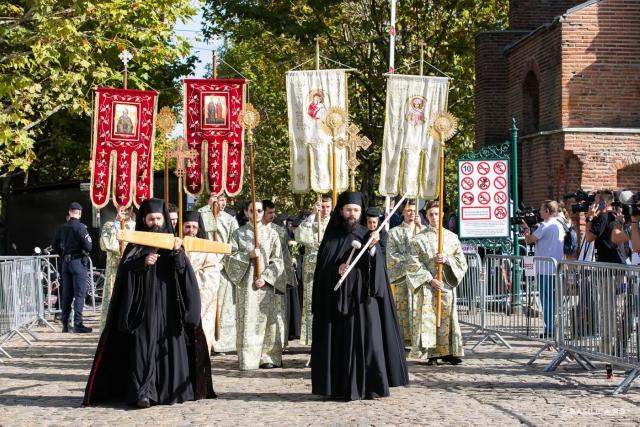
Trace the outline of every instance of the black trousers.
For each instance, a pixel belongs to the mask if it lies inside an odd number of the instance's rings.
[[[62,315],[62,319],[63,324],[68,324],[71,311],[71,307],[73,302],[74,316],[74,326],[82,325],[82,316],[87,286],[87,270],[83,264],[81,258],[77,258],[69,261],[64,261],[62,265],[61,303]]]

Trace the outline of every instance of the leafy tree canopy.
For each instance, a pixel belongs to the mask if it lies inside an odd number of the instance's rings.
[[[295,198],[290,192],[288,135],[286,109],[285,73],[294,66],[314,58],[315,38],[319,37],[322,56],[357,69],[350,77],[349,113],[351,118],[374,143],[367,153],[360,152],[360,188],[373,198],[378,185],[384,121],[386,79],[384,75],[388,70],[389,46],[389,0],[342,1],[330,0],[302,0],[293,2],[234,0],[205,0],[205,37],[226,40],[222,58],[250,80],[250,101],[261,111],[263,122],[256,130],[256,174],[259,196],[272,196],[284,207],[306,207],[315,196]],[[455,161],[459,154],[471,149],[474,136],[474,111],[473,96],[475,69],[475,34],[480,31],[506,28],[508,4],[507,0],[451,0],[433,1],[403,0],[398,3],[396,29],[396,73],[417,74],[420,45],[424,42],[425,73],[440,74],[433,66],[452,77],[448,109],[461,120],[460,132],[447,147],[447,200],[455,200]],[[230,76],[236,72],[223,65],[220,69],[220,76]],[[333,68],[335,64],[322,59],[321,68]],[[304,67],[313,68],[313,61]]]
[[[178,106],[180,102],[179,90],[175,85],[175,77],[190,73],[194,59],[183,60],[189,55],[189,44],[183,39],[174,37],[173,29],[176,22],[184,21],[196,12],[188,0],[119,0],[101,1],[79,0],[10,0],[0,3],[0,74],[0,177],[33,167],[33,171],[40,174],[43,181],[88,176],[88,156],[90,144],[90,126],[89,115],[92,109],[93,89],[98,86],[121,86],[123,65],[118,58],[120,51],[127,48],[134,56],[129,69],[129,88],[147,89],[152,88],[160,91],[162,104]]]

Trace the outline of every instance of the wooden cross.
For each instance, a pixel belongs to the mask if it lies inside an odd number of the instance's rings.
[[[185,160],[191,160],[195,159],[198,154],[196,150],[188,147],[186,140],[182,137],[175,138],[175,148],[172,150],[167,150],[165,153],[165,157],[169,159],[176,158],[176,167],[174,172],[177,177],[182,178],[186,175],[185,166]]]
[[[359,135],[360,130],[358,126],[352,123],[349,126],[347,130],[347,139],[340,139],[336,140],[336,146],[339,148],[346,148],[348,151],[348,167],[350,171],[351,187],[351,191],[355,191],[355,176],[357,167],[360,163],[357,158],[357,153],[359,149],[368,149],[372,142],[365,136],[364,137]]]

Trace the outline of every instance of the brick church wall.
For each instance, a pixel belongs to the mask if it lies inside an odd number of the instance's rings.
[[[509,15],[510,25],[510,29],[515,30],[533,30],[540,26],[551,23],[555,17],[562,15],[568,9],[584,2],[584,0],[509,0],[509,6],[510,10]]]
[[[640,0],[603,0],[568,14],[562,24],[562,70],[563,106],[562,119],[563,127],[617,127],[640,128]]]
[[[475,80],[475,98],[476,120],[475,126],[476,140],[476,148],[501,142],[505,139],[505,130],[509,128],[511,123],[511,117],[507,103],[507,90],[508,86],[507,67],[507,61],[504,55],[504,47],[522,37],[527,33],[523,31],[506,31],[502,32],[483,32],[478,34],[476,38],[476,75],[482,77]]]

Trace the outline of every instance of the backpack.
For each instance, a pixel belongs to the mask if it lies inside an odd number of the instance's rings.
[[[573,226],[569,226],[563,221],[559,221],[563,228],[565,233],[563,245],[563,250],[564,254],[570,256],[574,254],[577,248],[578,244],[578,240],[577,233]]]

